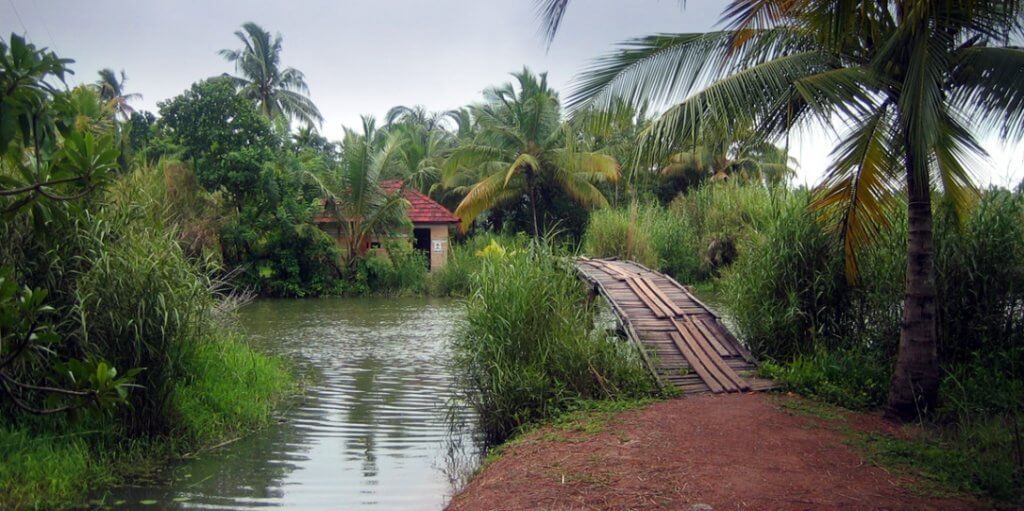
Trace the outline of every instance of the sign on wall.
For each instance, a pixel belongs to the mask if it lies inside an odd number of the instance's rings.
[[[434,240],[432,243],[432,251],[435,253],[442,253],[444,249],[444,240]]]

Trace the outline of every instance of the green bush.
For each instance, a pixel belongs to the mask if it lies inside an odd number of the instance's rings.
[[[583,306],[585,295],[582,286],[566,266],[545,247],[536,246],[529,249],[483,257],[481,269],[473,275],[472,290],[466,304],[466,319],[454,341],[454,368],[462,388],[469,389],[465,398],[478,413],[480,425],[488,440],[497,443],[507,438],[525,425],[560,414],[582,400],[642,397],[655,391],[655,384],[641,363],[639,355],[631,345],[589,329],[592,311]]]
[[[278,360],[259,355],[240,340],[224,332],[213,312],[218,292],[211,276],[218,268],[186,256],[176,230],[169,224],[163,202],[154,199],[160,184],[137,172],[121,178],[103,197],[51,206],[45,230],[21,214],[0,224],[0,237],[17,243],[0,247],[0,266],[11,266],[23,285],[48,289],[47,305],[53,308],[53,329],[60,339],[37,362],[18,366],[18,378],[31,383],[66,385],[56,368],[66,359],[103,359],[112,362],[121,375],[130,368],[143,368],[129,394],[130,405],[111,412],[37,417],[18,411],[6,400],[0,401],[0,508],[56,508],[80,505],[91,490],[119,479],[151,460],[265,424],[275,403],[286,395],[292,378]]]
[[[412,248],[407,241],[395,241],[388,244],[386,255],[372,254],[356,261],[355,268],[349,271],[348,293],[358,295],[368,294],[397,295],[406,293],[419,294],[426,289],[428,274],[426,256]]]
[[[656,204],[644,205],[634,204],[624,209],[605,209],[596,211],[592,214],[584,235],[584,252],[595,257],[614,257],[636,261],[653,269],[662,271],[684,282],[692,282],[701,277],[701,264],[700,253],[695,234],[686,217],[675,215]]]
[[[211,283],[186,260],[174,239],[143,229],[133,230],[100,252],[86,256],[89,268],[77,280],[73,313],[78,323],[79,340],[85,355],[105,358],[119,368],[144,367],[136,381],[146,390],[132,394],[132,407],[125,418],[133,433],[166,432],[169,417],[165,408],[174,383],[185,371],[183,358],[207,337],[211,322],[210,313],[213,302],[210,291]]]
[[[791,199],[794,193],[782,187],[766,188],[762,186],[744,185],[731,182],[710,182],[674,199],[668,209],[678,217],[685,218],[695,238],[694,242],[701,265],[701,279],[716,275],[731,263],[736,251],[742,249],[753,233],[763,230],[771,220],[776,209]]]
[[[522,250],[529,246],[531,240],[525,234],[513,235],[506,235],[484,231],[476,234],[461,243],[451,245],[446,264],[430,273],[428,277],[428,289],[430,294],[434,296],[449,296],[460,297],[467,296],[470,292],[473,275],[479,271],[485,260],[481,255],[488,246],[494,245],[506,251],[513,251]]]
[[[722,277],[722,297],[739,333],[756,356],[778,361],[788,361],[801,354],[812,353],[817,345],[824,343],[832,345],[841,331],[849,305],[838,249],[830,236],[808,211],[806,195],[793,194],[779,204],[779,209],[767,219],[762,219],[762,229],[751,232],[736,262]]]

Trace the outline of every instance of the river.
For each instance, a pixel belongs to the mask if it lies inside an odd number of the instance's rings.
[[[467,428],[452,434],[451,422],[471,422],[470,412],[456,408],[449,417],[451,378],[447,366],[447,342],[462,311],[457,302],[418,298],[402,299],[263,300],[246,306],[239,311],[240,328],[264,351],[288,357],[311,381],[302,398],[282,411],[281,423],[221,448],[173,464],[148,482],[115,489],[103,500],[129,508],[164,509],[252,509],[272,507],[307,510],[326,509],[367,510],[435,510],[443,508],[461,477],[473,469],[478,458]]]

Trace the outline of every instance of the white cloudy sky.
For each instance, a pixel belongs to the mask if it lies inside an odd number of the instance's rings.
[[[305,72],[313,98],[326,119],[322,129],[330,138],[339,138],[342,125],[356,126],[362,113],[381,117],[392,106],[421,104],[432,110],[448,109],[479,100],[482,89],[509,80],[508,73],[525,65],[536,71],[548,71],[551,83],[561,91],[589,61],[625,39],[657,32],[704,31],[715,25],[725,0],[643,0],[579,0],[571,6],[562,29],[549,51],[545,51],[532,0],[295,0],[291,1],[49,0],[0,0],[0,34],[25,33],[32,42],[55,49],[60,55],[76,59],[74,83],[94,80],[96,70],[106,66],[128,72],[128,90],[144,94],[135,107],[156,111],[156,103],[180,93],[196,80],[233,70],[217,53],[217,49],[238,47],[233,31],[248,20],[284,35],[283,63]],[[985,141],[992,160],[975,172],[980,183],[1017,184],[1024,176],[1022,148],[1008,148],[992,141]],[[814,134],[795,137],[789,146],[801,165],[797,182],[816,183],[828,161],[830,142],[825,135]]]

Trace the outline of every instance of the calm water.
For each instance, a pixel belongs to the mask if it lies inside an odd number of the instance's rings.
[[[245,307],[240,314],[241,326],[261,349],[290,357],[313,381],[304,398],[285,411],[282,423],[258,434],[168,468],[153,483],[117,489],[104,500],[132,508],[143,505],[148,509],[247,509],[274,507],[308,510],[320,509],[435,510],[444,507],[459,476],[471,469],[477,457],[467,434],[451,432],[447,405],[451,391],[447,363],[446,342],[461,311],[455,302],[419,299],[326,299],[263,301]],[[458,409],[454,415],[463,421],[470,421],[469,413]]]

